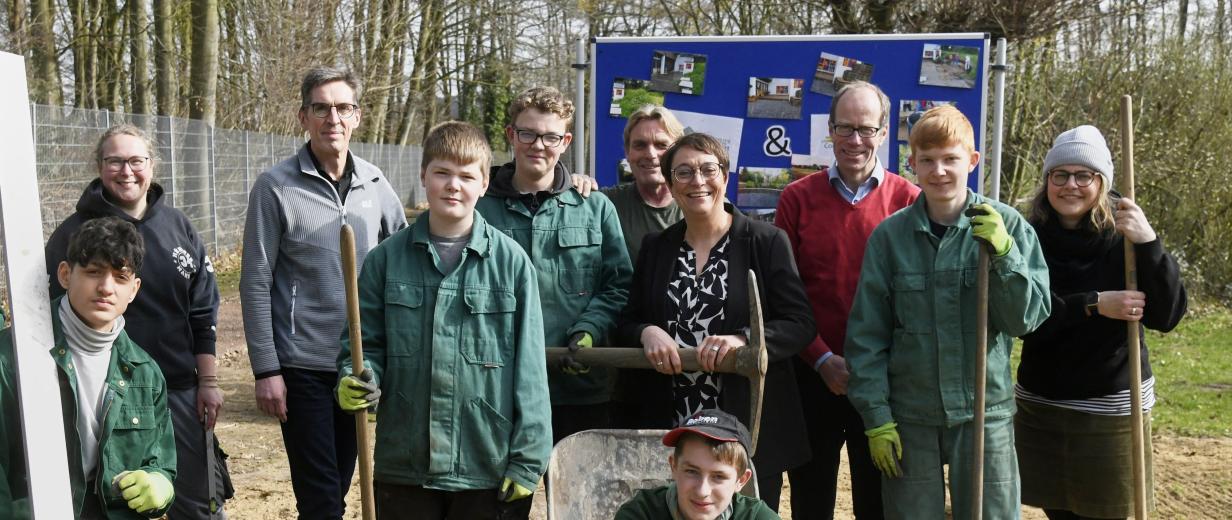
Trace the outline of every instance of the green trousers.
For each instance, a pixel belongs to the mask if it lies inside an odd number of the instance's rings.
[[[881,477],[885,517],[889,519],[946,519],[944,466],[949,465],[951,507],[954,520],[971,519],[973,439],[973,423],[967,422],[952,427],[930,426],[899,422],[898,429],[903,449],[901,464],[904,475],[898,478]],[[984,447],[983,518],[989,520],[1018,519],[1020,515],[1020,485],[1012,419],[1005,418],[986,421]]]

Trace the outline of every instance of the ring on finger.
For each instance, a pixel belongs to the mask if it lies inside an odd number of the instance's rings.
[[[718,352],[720,349],[720,347],[716,346],[711,346],[710,349],[711,350],[715,352]]]

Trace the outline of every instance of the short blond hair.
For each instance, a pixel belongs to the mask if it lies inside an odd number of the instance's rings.
[[[422,143],[421,171],[425,171],[431,162],[438,159],[448,160],[460,164],[479,163],[484,179],[488,178],[492,156],[488,142],[483,132],[472,124],[461,121],[447,121],[436,125],[429,130]]]
[[[639,124],[648,120],[654,120],[659,121],[670,138],[674,142],[684,135],[684,127],[671,111],[661,106],[650,104],[646,104],[641,106],[629,115],[623,134],[623,147],[627,150],[630,144],[630,136],[634,128]]]
[[[139,127],[128,123],[121,123],[113,126],[107,129],[100,137],[96,144],[94,154],[97,169],[102,170],[104,147],[107,142],[113,137],[120,135],[125,135],[137,138],[145,144],[151,162],[159,160],[157,144],[149,134]]]
[[[948,105],[943,105],[928,110],[912,128],[909,138],[909,143],[913,153],[920,150],[942,148],[961,144],[969,153],[975,152],[973,127],[968,119],[955,107]]]
[[[572,120],[574,113],[574,104],[556,88],[549,86],[537,86],[525,90],[518,94],[511,102],[508,108],[509,124],[514,124],[520,114],[528,108],[532,108],[544,113],[554,114],[564,120],[567,128],[571,127]]]

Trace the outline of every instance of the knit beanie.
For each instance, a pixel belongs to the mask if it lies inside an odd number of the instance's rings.
[[[1106,183],[1112,188],[1114,178],[1114,168],[1110,152],[1103,135],[1096,127],[1089,125],[1082,125],[1064,132],[1057,136],[1052,147],[1046,155],[1043,166],[1044,176],[1057,166],[1068,165],[1080,165],[1085,166],[1102,175]]]

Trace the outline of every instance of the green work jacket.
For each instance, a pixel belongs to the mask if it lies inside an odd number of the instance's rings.
[[[593,192],[586,199],[571,188],[545,200],[533,216],[520,199],[489,194],[479,200],[476,209],[495,227],[514,239],[524,250],[536,267],[544,320],[545,346],[564,347],[571,336],[580,331],[589,332],[597,345],[607,345],[617,317],[625,305],[632,276],[632,267],[614,206],[603,193]],[[552,404],[581,405],[609,402],[611,370],[592,367],[587,374],[569,375],[554,367],[548,370]]]
[[[889,217],[875,229],[869,239],[854,303],[849,319],[845,347],[851,373],[848,396],[869,429],[893,421],[949,427],[972,419],[975,375],[978,241],[972,237],[970,219],[965,215],[939,239],[931,233],[924,196]],[[1010,417],[1015,411],[1010,365],[1012,338],[1031,332],[1047,318],[1051,310],[1048,270],[1035,231],[1015,209],[968,191],[968,205],[988,202],[1000,213],[1014,244],[1005,256],[991,258],[988,295],[989,319],[985,409],[988,419]]]
[[[80,445],[76,424],[76,378],[59,316],[60,297],[51,303],[54,345],[49,352],[57,366],[69,464],[69,473],[75,514],[81,513],[86,495],[85,487],[88,480],[93,480],[97,486],[94,491],[103,501],[102,507],[108,519],[136,519],[161,517],[167,508],[142,514],[129,509],[123,497],[112,491],[111,482],[122,471],[142,470],[161,473],[174,483],[177,463],[173,428],[167,404],[166,385],[160,370],[146,352],[133,343],[125,332],[121,332],[114,343],[102,400],[103,419],[99,433],[98,463],[94,474],[87,478],[83,472]],[[16,392],[15,361],[10,330],[0,331],[0,422],[0,441],[5,447],[0,453],[0,464],[7,478],[0,480],[0,518],[26,518],[30,513],[26,485],[26,466],[22,448],[22,430]]]
[[[533,490],[546,469],[552,440],[541,310],[533,265],[516,243],[487,224],[477,212],[471,237],[455,270],[443,275],[437,268],[439,257],[429,239],[429,212],[373,249],[366,257],[358,283],[364,364],[372,371],[381,391],[375,448],[375,477],[378,481],[452,491],[497,488],[505,477]],[[344,332],[338,363],[340,377],[352,372],[352,344]]]

